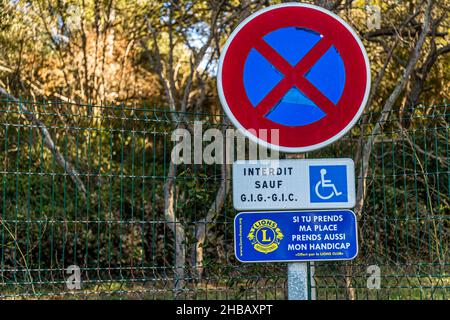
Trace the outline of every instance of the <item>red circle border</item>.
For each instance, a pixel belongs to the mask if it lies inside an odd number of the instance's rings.
[[[256,133],[256,137],[272,145],[271,134],[258,136],[258,129],[279,129],[279,145],[288,148],[303,148],[325,142],[340,133],[355,117],[364,102],[368,84],[367,66],[363,51],[354,36],[345,25],[331,15],[309,6],[292,5],[294,6],[281,6],[257,15],[243,26],[235,35],[229,44],[222,61],[221,83],[224,97],[230,111],[245,130],[253,129],[252,134]],[[243,81],[243,74],[245,62],[250,51],[254,47],[254,43],[270,32],[284,27],[296,27],[310,29],[328,38],[341,55],[346,73],[346,79],[343,93],[332,114],[328,114],[320,120],[306,126],[285,126],[274,122],[264,117],[256,116],[255,109],[249,100],[246,94]]]

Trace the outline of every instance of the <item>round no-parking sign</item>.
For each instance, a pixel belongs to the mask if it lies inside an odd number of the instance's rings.
[[[351,27],[336,15],[320,7],[304,4],[289,3],[269,7],[255,13],[242,22],[233,32],[227,41],[220,57],[218,77],[218,91],[221,102],[228,116],[235,126],[251,139],[266,146],[288,152],[306,152],[326,146],[343,136],[356,122],[360,116],[367,101],[370,87],[370,70],[368,58],[362,43]],[[278,129],[278,138],[274,138],[269,132],[274,129]]]

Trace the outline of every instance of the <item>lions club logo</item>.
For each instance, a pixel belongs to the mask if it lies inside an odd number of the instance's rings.
[[[280,242],[284,237],[281,232],[280,228],[277,227],[277,223],[271,220],[267,219],[263,219],[257,221],[253,224],[247,237],[251,242],[255,250],[259,252],[267,254],[274,251],[278,248]]]

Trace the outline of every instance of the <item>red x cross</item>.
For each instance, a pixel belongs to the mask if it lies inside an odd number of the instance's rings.
[[[265,41],[261,40],[256,43],[255,48],[262,55],[279,71],[285,76],[259,103],[256,108],[256,112],[261,116],[265,116],[283,97],[293,86],[295,86],[326,113],[328,114],[333,110],[334,104],[313,85],[304,76],[310,69],[323,55],[332,45],[326,38],[322,38],[293,68],[290,64],[269,45]]]

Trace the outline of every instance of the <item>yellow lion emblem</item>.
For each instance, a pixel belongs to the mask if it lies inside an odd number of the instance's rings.
[[[252,226],[247,237],[250,241],[256,251],[266,254],[275,251],[278,247],[280,242],[284,237],[281,231],[278,227],[276,222],[268,219],[262,219],[255,222]]]

